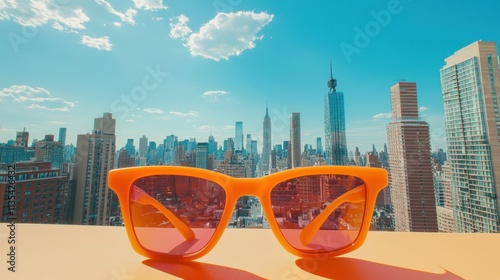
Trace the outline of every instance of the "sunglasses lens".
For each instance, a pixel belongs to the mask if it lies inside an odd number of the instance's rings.
[[[133,228],[138,241],[142,247],[150,251],[177,256],[185,256],[193,254],[204,248],[209,242],[217,228],[225,206],[226,197],[224,189],[219,185],[209,180],[185,176],[171,175],[147,176],[136,180],[131,187],[130,198],[130,211]]]
[[[277,184],[271,192],[271,200],[274,216],[283,236],[291,246],[304,252],[331,252],[349,246],[358,236],[361,226],[365,209],[365,188],[362,180],[353,176],[324,174],[326,175],[312,175],[294,178]]]

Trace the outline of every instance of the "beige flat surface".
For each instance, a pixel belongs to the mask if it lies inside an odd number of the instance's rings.
[[[124,227],[110,227],[59,225],[16,224],[16,272],[8,272],[8,263],[7,224],[0,224],[0,279],[98,279],[115,280],[148,279],[285,279],[289,280],[318,279],[500,279],[500,234],[455,234],[370,232],[364,245],[357,251],[330,260],[301,259],[287,253],[278,243],[270,230],[256,229],[227,229],[217,246],[206,256],[194,262],[176,264],[162,263],[151,260],[147,260],[134,252],[129,244]]]

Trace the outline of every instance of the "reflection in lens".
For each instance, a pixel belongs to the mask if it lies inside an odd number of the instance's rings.
[[[301,251],[309,252],[334,251],[350,245],[357,237],[362,223],[365,206],[365,188],[362,180],[354,176],[325,174],[326,175],[312,175],[295,178],[276,184],[271,193],[271,202],[275,218],[283,235],[290,245]],[[306,231],[311,237],[309,241],[301,242],[301,231]],[[310,223],[317,218],[319,222],[318,227]]]
[[[203,179],[184,176],[168,175],[142,177],[133,183],[130,194],[130,208],[133,227],[139,243],[147,250],[173,255],[189,255],[200,251],[210,240],[219,224],[224,209],[226,197],[223,188],[216,183]],[[194,238],[185,238],[190,234],[181,234],[189,228],[194,232]]]

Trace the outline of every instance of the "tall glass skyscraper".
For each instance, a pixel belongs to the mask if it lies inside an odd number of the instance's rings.
[[[65,145],[66,137],[66,132],[67,130],[68,129],[60,127],[62,128],[59,128],[59,133],[58,142],[60,142],[64,148]]]
[[[316,150],[317,154],[322,154],[323,152],[323,148],[322,144],[321,137],[317,137],[316,140]]]
[[[500,92],[500,77],[496,44],[492,42],[477,41],[459,50],[445,60],[446,65],[440,70],[444,109],[445,125],[447,140],[447,157],[450,170],[450,176],[456,228],[458,232],[500,232],[499,210],[500,204],[498,197],[500,190],[500,122],[498,96]]]
[[[196,148],[196,167],[199,168],[205,169],[209,169],[208,158],[208,143],[206,142],[202,142],[204,143],[197,143]]]
[[[215,154],[217,150],[217,142],[215,140],[214,136],[211,134],[208,139],[208,154],[211,155],[215,155]]]
[[[269,174],[270,170],[271,149],[271,120],[268,113],[268,108],[266,104],[266,114],[263,121],[263,144],[262,155],[261,168],[263,175]]]
[[[127,138],[127,142],[125,147],[129,155],[130,156],[135,157],[135,147],[133,141],[134,143],[134,139],[129,138],[128,140]]]
[[[239,151],[243,151],[244,147],[243,142],[243,122],[239,121],[238,120],[235,124],[235,135],[234,146],[235,150]]]
[[[290,117],[290,143],[291,147],[289,147],[288,157],[289,157],[290,168],[296,168],[301,166],[301,137],[300,116],[300,112],[293,112]]]
[[[165,166],[166,165],[172,165],[177,164],[180,162],[176,162],[176,147],[178,143],[178,137],[174,135],[170,135],[165,138],[163,143],[164,153],[163,157]]]
[[[324,108],[325,136],[325,142],[326,164],[331,165],[347,165],[348,161],[345,127],[344,94],[336,90],[337,81],[333,78],[331,64],[330,67],[330,72],[331,76],[328,82],[329,91],[325,97]]]

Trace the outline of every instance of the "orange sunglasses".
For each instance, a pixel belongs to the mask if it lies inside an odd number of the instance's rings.
[[[377,195],[388,183],[387,171],[380,168],[333,166],[302,167],[278,172],[259,178],[235,178],[218,172],[195,168],[174,166],[146,166],[110,170],[108,178],[108,186],[118,194],[122,214],[128,236],[132,246],[136,252],[149,258],[170,261],[186,261],[198,258],[208,253],[215,245],[230,222],[236,223],[237,207],[238,199],[243,196],[256,196],[260,200],[267,222],[280,243],[289,252],[300,257],[323,256],[333,256],[343,254],[359,248],[363,243],[369,230]]]

